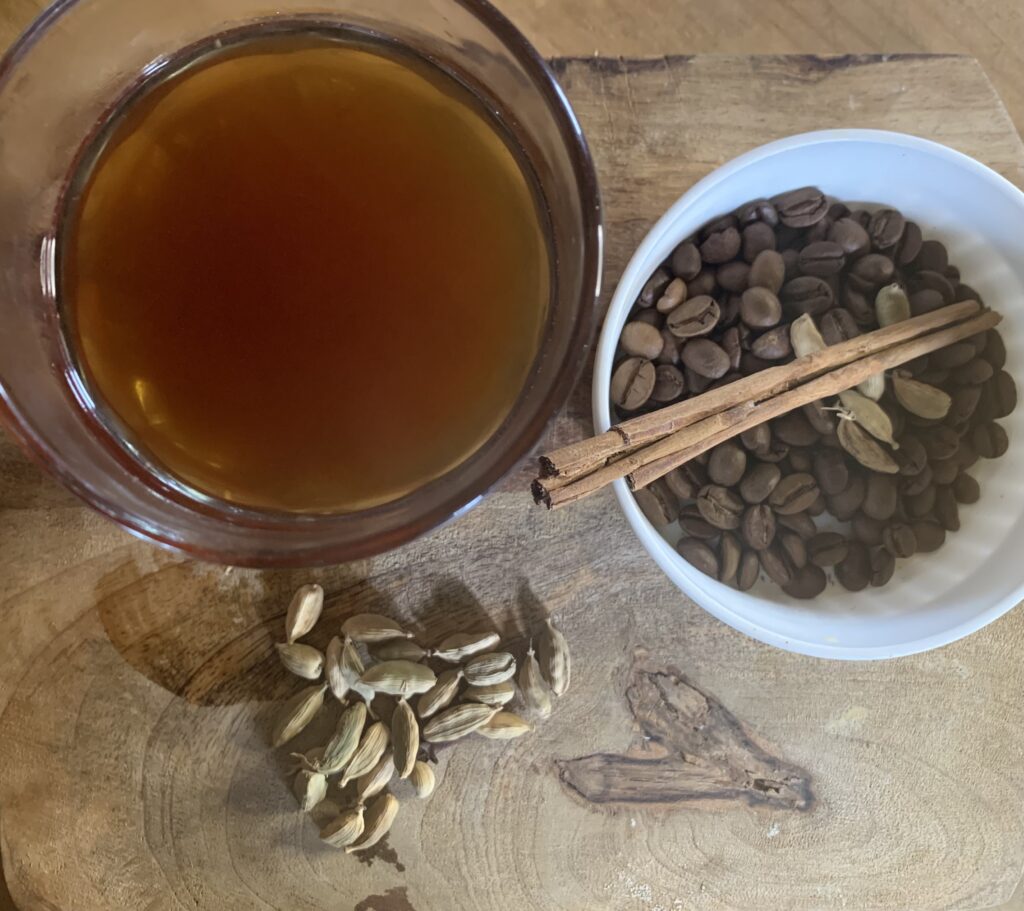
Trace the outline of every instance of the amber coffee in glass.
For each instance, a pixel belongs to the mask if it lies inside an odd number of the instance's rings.
[[[236,35],[199,50],[136,88],[85,146],[66,199],[57,244],[58,304],[81,390],[118,440],[176,487],[243,506],[294,512],[346,512],[388,502],[447,472],[480,447],[505,419],[528,378],[544,327],[550,292],[550,267],[544,222],[533,178],[496,120],[473,94],[444,72],[398,46],[335,30],[296,28]]]

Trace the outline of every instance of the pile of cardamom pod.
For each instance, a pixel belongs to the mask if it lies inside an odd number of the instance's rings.
[[[303,689],[284,705],[272,732],[272,745],[279,748],[294,739],[323,710],[328,690],[343,707],[333,735],[324,746],[292,755],[299,765],[293,787],[302,809],[308,812],[325,800],[334,778],[338,803],[345,808],[319,832],[324,842],[351,852],[370,848],[389,832],[400,806],[389,788],[395,780],[408,780],[417,798],[430,797],[435,787],[434,772],[421,745],[451,742],[472,734],[499,740],[513,739],[533,729],[529,719],[546,719],[552,711],[551,695],[563,696],[570,683],[570,660],[566,639],[548,619],[540,635],[536,655],[531,641],[521,663],[508,651],[500,651],[500,637],[494,632],[456,633],[432,648],[421,647],[397,622],[378,614],[362,613],[348,617],[323,654],[313,646],[297,641],[311,632],[323,612],[324,592],[320,585],[306,584],[295,592],[286,615],[286,642],[276,645],[282,663],[289,672],[317,683]],[[518,696],[517,713],[505,709]],[[415,709],[407,701],[417,696]]]

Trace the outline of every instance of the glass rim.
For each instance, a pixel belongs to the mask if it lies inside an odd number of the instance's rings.
[[[582,372],[593,341],[603,259],[602,206],[593,159],[577,117],[548,63],[524,36],[489,0],[453,0],[492,33],[522,68],[548,108],[569,161],[580,201],[581,239],[580,299],[575,301],[574,320],[567,348],[571,354],[560,364],[537,403],[524,412],[525,424],[489,462],[472,485],[459,485],[453,476],[470,461],[489,451],[493,436],[457,467],[392,501],[349,513],[293,513],[249,507],[202,496],[183,498],[165,489],[163,479],[124,455],[116,461],[157,497],[169,499],[188,510],[255,533],[323,532],[300,547],[277,551],[271,546],[222,548],[205,546],[186,533],[177,535],[174,528],[157,525],[72,474],[58,450],[43,439],[0,377],[0,419],[17,444],[29,457],[91,507],[139,537],[202,560],[261,568],[324,565],[367,557],[392,549],[466,513],[532,449],[549,421],[563,405]],[[0,90],[6,85],[23,56],[65,13],[91,0],[53,0],[0,57]],[[385,530],[362,535],[337,535],[358,520],[383,517],[409,506],[412,517]],[[416,509],[414,504],[433,493],[436,501],[427,509]],[[82,410],[85,421],[96,417]],[[522,406],[519,400],[510,416]],[[445,486],[451,489],[436,496]]]

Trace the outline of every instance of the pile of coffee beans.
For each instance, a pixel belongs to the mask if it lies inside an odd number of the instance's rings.
[[[1016,408],[1016,383],[1005,369],[1006,351],[999,332],[991,330],[921,358],[845,397],[815,403],[748,431],[637,492],[637,500],[656,527],[680,527],[679,553],[703,572],[744,591],[763,573],[794,597],[813,598],[826,588],[829,573],[851,592],[887,583],[898,559],[936,550],[960,524],[959,507],[979,500],[979,484],[968,472],[978,459],[1002,456],[1009,443],[999,420]],[[622,333],[610,393],[621,420],[656,409],[794,359],[791,324],[805,314],[814,323],[804,329],[831,345],[894,321],[981,296],[962,280],[941,242],[923,238],[920,227],[892,208],[852,208],[809,186],[749,203],[712,221],[680,244],[644,285]]]

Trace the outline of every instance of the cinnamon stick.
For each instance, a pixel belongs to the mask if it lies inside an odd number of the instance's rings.
[[[787,391],[800,383],[865,356],[974,316],[982,309],[977,301],[963,301],[889,326],[831,346],[819,353],[750,375],[728,385],[613,426],[609,431],[540,456],[540,480],[543,486],[549,483],[547,479],[562,478],[570,481],[587,475],[636,448],[666,436],[696,422],[748,400],[758,400]],[[564,479],[561,484],[551,483],[551,489],[566,486]]]
[[[763,395],[735,403],[730,407],[706,417],[633,452],[573,482],[551,489],[545,488],[543,478],[534,482],[534,499],[552,509],[564,506],[586,497],[615,480],[625,477],[632,490],[639,489],[707,450],[757,425],[808,404],[851,388],[873,375],[992,328],[1000,322],[1000,315],[990,310],[964,322],[883,349],[823,374],[818,370],[811,381],[774,395]],[[786,366],[809,361],[841,346],[837,345]],[[724,391],[740,384],[741,380],[715,391]],[[879,333],[869,333],[865,338]]]

